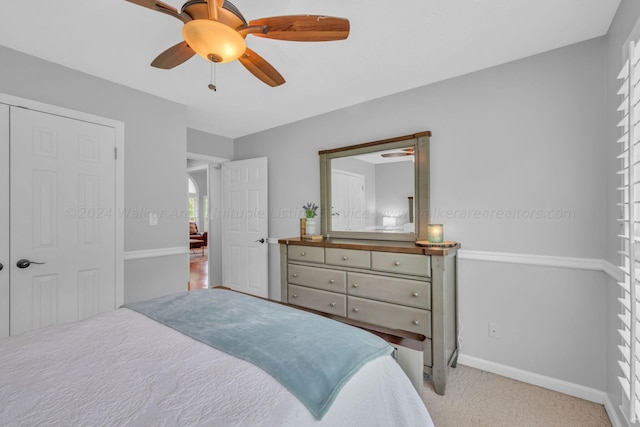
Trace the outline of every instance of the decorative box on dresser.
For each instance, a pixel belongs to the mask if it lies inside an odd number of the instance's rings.
[[[457,334],[456,269],[458,244],[448,248],[431,248],[418,246],[413,242],[326,238],[320,241],[291,238],[279,240],[281,255],[281,287],[282,301],[294,305],[349,319],[400,331],[406,331],[425,336],[422,358],[424,371],[432,376],[435,390],[439,395],[445,393],[448,366],[455,366],[457,358]]]

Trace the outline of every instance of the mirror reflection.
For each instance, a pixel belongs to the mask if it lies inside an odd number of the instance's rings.
[[[331,159],[331,231],[355,231],[393,233],[411,233],[415,231],[413,205],[415,190],[414,161],[414,146]]]

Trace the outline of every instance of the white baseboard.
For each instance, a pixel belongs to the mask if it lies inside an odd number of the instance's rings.
[[[623,427],[627,426],[628,427],[627,423],[623,424],[618,417],[616,409],[614,405],[609,398],[608,394],[605,394],[605,399],[604,406],[611,423],[613,427]]]
[[[516,368],[471,356],[460,354],[458,359],[458,363],[475,368],[534,385],[604,405],[606,400],[606,393],[603,391],[576,384]]]
[[[165,248],[145,250],[133,251],[129,251],[125,252],[124,257],[124,261],[132,260],[167,256],[187,254],[189,251],[189,247],[171,247],[169,248]]]
[[[619,267],[608,261],[603,259],[582,258],[553,256],[526,254],[463,250],[462,250],[458,251],[458,258],[462,260],[485,261],[489,262],[510,263],[528,265],[575,269],[597,271],[601,271],[618,281],[623,280],[623,274]]]

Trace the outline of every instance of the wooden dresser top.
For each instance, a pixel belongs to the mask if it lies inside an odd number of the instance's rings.
[[[323,240],[311,240],[298,237],[279,239],[278,243],[282,244],[334,248],[363,250],[402,253],[443,256],[453,255],[461,246],[458,242],[452,247],[441,248],[435,247],[425,247],[417,245],[413,242],[354,239],[323,238]]]

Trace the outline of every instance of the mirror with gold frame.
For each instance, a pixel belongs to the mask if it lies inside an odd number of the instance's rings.
[[[321,232],[325,237],[340,238],[411,241],[426,239],[429,216],[429,143],[431,132],[426,132],[333,149],[320,151],[321,213]]]

